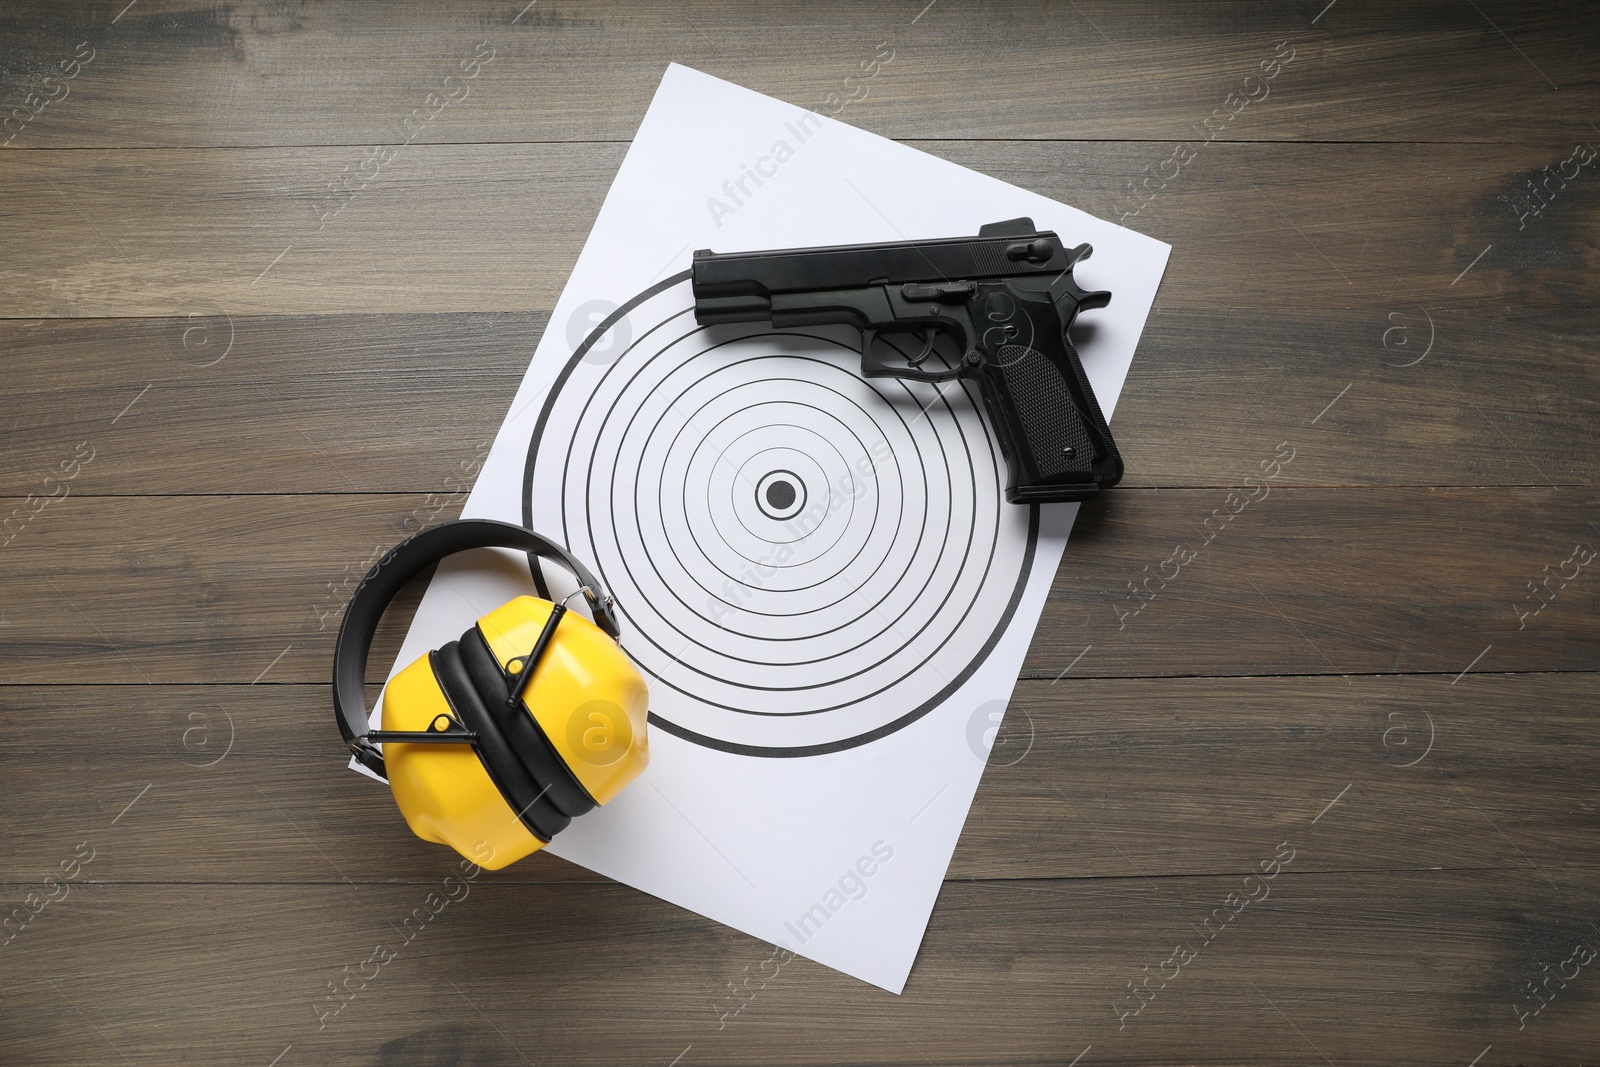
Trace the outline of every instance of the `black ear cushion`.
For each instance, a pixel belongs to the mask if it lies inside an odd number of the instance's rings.
[[[463,663],[488,711],[536,784],[542,789],[548,788],[548,796],[562,812],[570,817],[578,817],[594,809],[596,803],[554,748],[535,719],[518,707],[507,706],[511,686],[479,627],[475,625],[464,633],[459,643]]]
[[[458,642],[452,641],[430,654],[430,664],[445,696],[465,726],[479,735],[474,747],[491,779],[529,831],[546,843],[570,823],[570,818],[556,807],[544,789],[534,782],[486,709],[463,663]]]

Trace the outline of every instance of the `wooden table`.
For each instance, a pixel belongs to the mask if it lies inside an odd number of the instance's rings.
[[[417,1064],[1578,1063],[1600,1057],[1596,676],[1600,616],[1599,440],[1600,110],[1592,3],[1026,3],[578,4],[99,3],[72,8],[39,0],[0,12],[7,153],[0,164],[6,520],[0,596],[0,878],[10,916],[0,954],[0,1059],[9,1064]],[[408,835],[384,789],[345,771],[326,692],[334,625],[365,560],[415,527],[456,513],[473,459],[493,435],[664,66],[671,59],[818,110],[838,93],[840,118],[1172,242],[1172,260],[1114,421],[1129,466],[1125,484],[1082,512],[905,994],[898,998],[802,960],[727,1014],[766,945],[548,856],[481,878],[384,966],[369,961],[452,870],[451,856]],[[893,57],[868,79],[859,65],[887,47]]]

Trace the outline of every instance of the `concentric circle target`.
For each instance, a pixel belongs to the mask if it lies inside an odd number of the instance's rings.
[[[689,741],[724,751],[775,757],[819,754],[862,745],[912,723],[956,690],[991,650],[1011,618],[1031,567],[1038,530],[1037,508],[1003,504],[1004,463],[971,387],[863,378],[856,331],[697,325],[686,271],[640,294],[599,325],[575,351],[551,388],[533,434],[525,470],[524,518],[533,528],[555,535],[602,576],[617,600],[625,647],[652,683],[651,723]],[[631,339],[612,360],[585,361],[607,337]]]

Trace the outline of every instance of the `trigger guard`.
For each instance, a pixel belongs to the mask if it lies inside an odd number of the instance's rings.
[[[920,366],[933,352],[937,331],[931,328],[926,332],[931,335],[924,342],[923,350],[914,358],[908,357],[905,366],[889,364],[875,354],[875,343],[881,331],[875,327],[861,327],[862,347],[862,373],[867,378],[887,377],[926,383],[940,383],[960,377],[970,367],[965,360],[948,370],[935,371],[923,370]]]

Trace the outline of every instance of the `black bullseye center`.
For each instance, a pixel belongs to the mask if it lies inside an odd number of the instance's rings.
[[[785,510],[792,506],[796,498],[796,493],[794,487],[790,482],[783,480],[776,480],[768,485],[766,491],[766,498],[769,505],[778,510]]]

